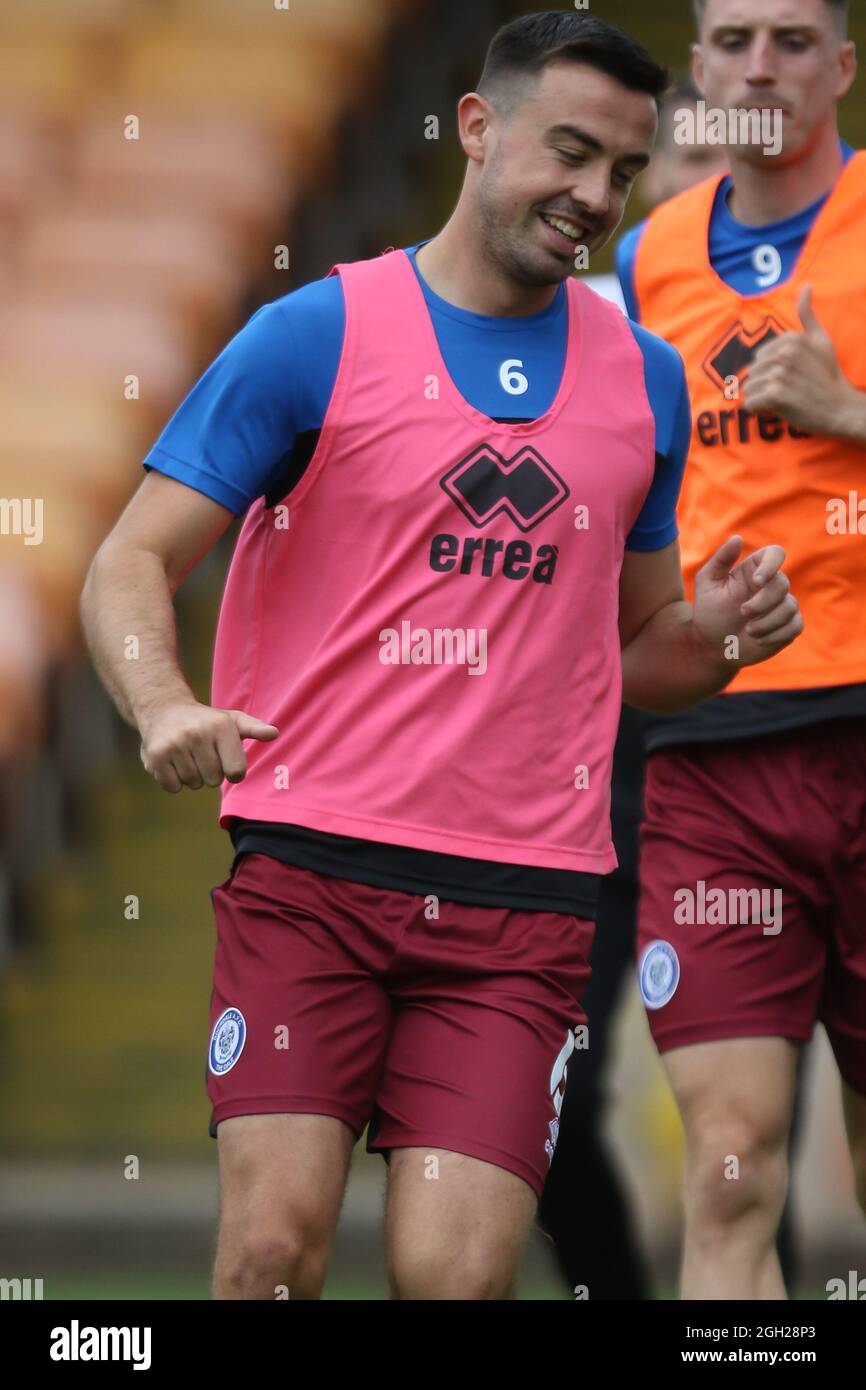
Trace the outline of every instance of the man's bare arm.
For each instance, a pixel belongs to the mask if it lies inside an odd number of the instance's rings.
[[[217,711],[197,701],[182,671],[178,655],[173,595],[186,577],[226,530],[234,515],[208,497],[155,471],[150,471],[98,552],[87,575],[81,599],[82,626],[98,673],[121,714],[142,735],[142,762],[166,791],[178,791],[183,786],[218,785],[223,778],[240,781],[246,767],[241,738],[274,738],[276,729],[240,711]]]

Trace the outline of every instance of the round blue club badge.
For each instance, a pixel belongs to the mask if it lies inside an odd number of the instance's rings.
[[[237,1008],[229,1008],[224,1011],[215,1023],[210,1040],[208,1064],[211,1072],[216,1075],[221,1075],[229,1071],[239,1059],[244,1046],[246,1035],[246,1023],[242,1014]]]
[[[640,992],[645,1006],[650,1009],[659,1009],[668,1003],[676,991],[680,976],[680,967],[676,950],[667,942],[660,939],[649,944],[641,954],[638,968]]]

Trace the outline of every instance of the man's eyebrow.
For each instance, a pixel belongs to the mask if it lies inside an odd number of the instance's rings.
[[[597,138],[568,123],[560,123],[551,127],[548,131],[548,136],[560,136],[565,135],[578,141],[597,151],[603,151],[603,145]]]
[[[549,137],[565,136],[582,143],[594,151],[603,152],[604,146],[598,138],[569,123],[558,123],[550,128],[547,133]],[[632,164],[644,168],[650,163],[650,156],[645,151],[623,154],[617,162]]]
[[[791,23],[774,26],[771,31],[774,37],[784,36],[795,34],[808,36],[813,38],[818,36],[818,30],[806,23]],[[732,24],[724,24],[716,26],[711,32],[710,38],[714,40],[727,36],[733,36],[748,35],[754,32],[753,26]]]

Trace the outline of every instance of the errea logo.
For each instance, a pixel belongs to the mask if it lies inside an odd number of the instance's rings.
[[[757,355],[764,347],[777,341],[786,331],[784,325],[770,315],[759,323],[750,328],[739,320],[729,325],[723,337],[711,346],[702,363],[704,373],[731,406],[727,409],[705,409],[698,412],[694,424],[698,438],[705,447],[729,446],[733,444],[750,445],[756,442],[774,443],[784,439],[807,439],[811,437],[808,432],[779,417],[761,413],[754,415],[739,402]]]
[[[569,494],[569,489],[547,460],[532,446],[523,446],[512,458],[507,459],[487,443],[478,446],[440,479],[442,488],[472,524],[481,529],[498,516],[506,516],[524,533],[530,531],[562,504]]]
[[[569,496],[569,488],[548,461],[533,446],[523,446],[509,459],[484,442],[448,470],[439,485],[467,520],[480,530],[496,520],[525,534],[533,530],[562,505]],[[442,532],[432,538],[429,559],[430,568],[439,573],[454,573],[490,578],[496,575],[515,581],[530,580],[540,584],[552,585],[559,552],[557,544],[541,544],[536,551],[526,539],[512,539],[507,541],[490,536],[463,536]]]
[[[704,360],[703,369],[715,386],[728,398],[726,388],[733,378],[742,386],[758,352],[766,345],[775,341],[787,331],[773,316],[766,316],[761,323],[749,330],[740,320],[730,325],[722,339],[714,344]]]

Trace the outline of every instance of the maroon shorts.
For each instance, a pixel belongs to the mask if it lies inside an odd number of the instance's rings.
[[[579,1001],[590,975],[588,962],[595,924],[566,914],[463,905],[440,899],[436,917],[424,896],[337,879],[253,853],[243,856],[232,876],[212,891],[217,931],[207,1085],[213,1109],[211,1134],[226,1117],[262,1113],[314,1113],[339,1117],[359,1136],[369,1123],[367,1149],[378,1151],[407,1146],[436,1147],[472,1156],[516,1173],[540,1195],[556,1141],[567,1059],[575,1045],[574,1027],[586,1023]]]
[[[661,1052],[694,1043],[759,1034],[809,1040],[816,1018],[824,1023],[843,1079],[857,1092],[866,1094],[866,721],[854,719],[817,724],[791,732],[733,743],[661,750],[648,757],[641,845],[641,893],[638,941],[640,988],[654,1039]]]

